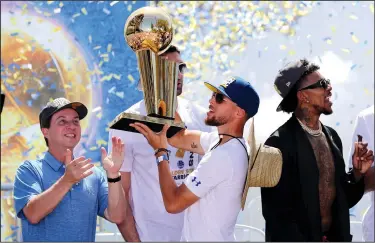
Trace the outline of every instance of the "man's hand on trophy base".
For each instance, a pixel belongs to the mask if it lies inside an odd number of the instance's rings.
[[[154,150],[156,149],[163,148],[167,148],[168,146],[167,138],[166,134],[168,129],[169,129],[170,125],[166,124],[163,128],[161,132],[157,133],[153,132],[149,127],[141,123],[136,122],[129,125],[138,131],[138,132],[145,136],[145,137]]]

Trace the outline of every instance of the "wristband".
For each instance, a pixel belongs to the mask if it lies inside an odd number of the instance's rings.
[[[116,178],[109,178],[107,177],[108,182],[111,183],[115,183],[121,180],[121,175],[120,175]]]
[[[154,151],[156,153],[154,154],[156,157],[157,153],[158,153],[162,151],[167,152],[167,154],[169,159],[169,154],[172,152],[170,150],[163,148],[159,148]]]

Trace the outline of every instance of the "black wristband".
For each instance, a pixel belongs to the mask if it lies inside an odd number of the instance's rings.
[[[107,177],[108,182],[111,183],[115,183],[121,180],[121,175],[120,175],[116,178],[109,178]]]
[[[167,152],[168,155],[168,157],[171,152],[170,150],[163,148],[159,148],[155,150],[155,154],[154,154],[156,157],[157,153],[158,153],[162,151]]]

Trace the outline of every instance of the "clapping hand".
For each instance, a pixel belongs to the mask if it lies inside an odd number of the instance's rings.
[[[94,166],[94,164],[91,164],[91,159],[86,159],[83,156],[76,159],[72,160],[72,151],[68,149],[66,150],[65,159],[65,167],[66,167],[64,176],[63,176],[65,180],[66,181],[71,184],[77,183],[84,178],[85,178],[92,174],[94,172],[91,170]]]
[[[116,137],[112,137],[112,152],[108,154],[107,153],[106,149],[102,147],[101,150],[101,155],[103,168],[105,169],[108,175],[108,176],[113,175],[113,177],[117,177],[120,169],[124,160],[125,151],[124,150],[124,143],[122,143],[121,139]]]

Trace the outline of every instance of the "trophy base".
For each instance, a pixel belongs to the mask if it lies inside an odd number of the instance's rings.
[[[130,132],[139,133],[138,131],[129,125],[133,123],[138,122],[147,125],[152,131],[156,132],[160,132],[165,124],[171,125],[167,132],[167,137],[169,138],[175,135],[176,133],[185,128],[185,124],[182,122],[175,122],[174,120],[156,117],[145,116],[131,113],[127,113],[123,112],[118,115],[110,124],[109,126],[111,129],[115,129]]]

